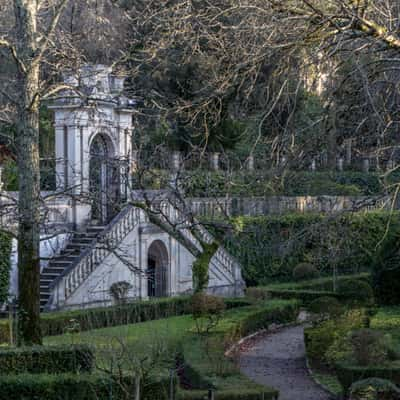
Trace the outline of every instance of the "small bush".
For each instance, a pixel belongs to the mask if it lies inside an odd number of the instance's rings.
[[[338,294],[345,300],[352,305],[372,305],[374,301],[374,295],[372,287],[366,282],[361,280],[349,280],[341,283],[338,289]]]
[[[311,302],[308,308],[312,313],[320,315],[323,317],[330,317],[334,318],[339,316],[343,312],[343,308],[339,301],[334,297],[328,296],[324,296],[316,299]]]
[[[351,333],[350,337],[350,341],[356,363],[361,366],[377,365],[381,365],[388,361],[388,354],[391,342],[391,337],[379,331],[368,329],[360,329]]]
[[[293,277],[296,281],[301,280],[307,280],[316,278],[320,275],[319,274],[318,270],[311,264],[307,263],[299,263],[293,270]]]
[[[329,364],[333,360],[335,361],[342,358],[343,353],[347,353],[344,344],[342,347],[342,342],[350,331],[361,328],[363,325],[363,320],[364,316],[361,310],[355,309],[357,310],[350,310],[335,320],[332,319],[324,321],[310,328],[305,329],[305,342],[308,356],[311,360]]]
[[[261,301],[268,299],[269,297],[268,291],[266,289],[259,287],[248,287],[250,288],[246,288],[246,297],[247,297],[252,300],[258,301],[262,300]]]
[[[0,374],[11,374],[32,373],[36,374],[45,373],[51,374],[66,373],[70,373],[91,372],[94,366],[94,355],[93,350],[89,346],[83,345],[68,346],[41,346],[1,350],[0,353]]]
[[[335,368],[336,374],[344,392],[347,393],[352,384],[360,380],[371,378],[379,378],[389,380],[396,384],[400,384],[400,368],[398,365],[394,365],[380,366],[380,365],[364,367],[359,366],[355,366],[347,363],[338,363]]]
[[[349,391],[350,396],[349,400],[400,400],[400,391],[398,387],[388,380],[376,378],[369,378],[353,383]]]
[[[215,296],[211,296],[201,292],[198,292],[192,296],[192,315],[195,320],[198,333],[201,334],[205,333],[209,333],[211,329],[215,328],[220,320],[226,307],[224,302],[222,298]]]

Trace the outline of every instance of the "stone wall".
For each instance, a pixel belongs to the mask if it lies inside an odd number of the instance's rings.
[[[391,206],[391,197],[361,197],[339,196],[271,196],[269,197],[235,198],[194,198],[188,199],[190,205],[193,213],[198,216],[205,217],[212,217],[220,215],[233,216],[243,215],[246,216],[252,216],[274,214],[280,214],[290,212],[312,212],[327,213],[345,211],[356,211],[367,210],[386,209]]]

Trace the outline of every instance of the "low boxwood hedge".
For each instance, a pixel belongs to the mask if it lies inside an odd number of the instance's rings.
[[[82,332],[94,329],[123,325],[187,314],[191,312],[190,301],[190,297],[186,296],[167,298],[147,301],[137,301],[119,306],[114,306],[71,311],[51,312],[42,314],[41,319],[41,324],[43,336],[51,336],[63,334],[67,332],[74,331]],[[0,320],[0,343],[5,343],[9,342],[9,320]],[[224,299],[227,309],[249,305],[252,304],[244,299],[232,298]]]
[[[275,308],[270,308],[266,307],[256,311],[250,314],[243,319],[240,324],[240,332],[241,336],[245,336],[263,329],[267,328],[270,324],[275,323],[286,323],[294,321],[298,315],[300,303],[297,301],[292,301]]]
[[[19,375],[0,375],[0,400],[107,400],[111,399],[116,400],[125,400],[131,398],[135,392],[135,388],[134,377],[130,376],[120,377],[114,377],[106,375],[88,374],[82,374],[78,375],[70,374],[62,374],[52,375],[42,374],[38,375],[26,374]],[[165,378],[161,378],[147,383],[141,389],[141,400],[169,400],[169,379]]]
[[[13,374],[30,373],[35,374],[46,373],[50,374],[67,373],[73,373],[92,372],[94,365],[94,352],[92,348],[86,345],[66,345],[62,346],[37,346],[31,347],[0,350],[0,375],[7,374]]]
[[[389,380],[396,384],[400,384],[400,365],[398,362],[390,365],[384,366],[371,366],[365,367],[349,365],[343,363],[337,364],[335,368],[338,379],[342,386],[345,393],[347,392],[353,383],[364,379],[371,378],[379,378]]]
[[[278,391],[270,391],[259,389],[243,389],[239,390],[230,390],[214,391],[214,399],[217,400],[274,400],[278,399],[279,393]],[[208,391],[202,390],[185,390],[179,389],[177,393],[177,400],[204,400],[208,398]]]
[[[328,291],[310,290],[302,289],[304,290],[299,289],[295,290],[285,289],[268,289],[267,292],[271,298],[288,299],[296,299],[301,301],[303,305],[307,305],[318,298],[323,297],[331,297],[335,298],[340,299],[340,295],[334,292]]]

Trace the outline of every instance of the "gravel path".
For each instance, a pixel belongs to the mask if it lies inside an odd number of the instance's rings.
[[[280,391],[279,400],[330,400],[332,397],[315,383],[308,373],[306,366],[305,351],[302,326],[291,327],[285,328],[275,333],[266,335],[257,339],[246,349],[242,351],[240,359],[240,366],[243,373],[258,383],[273,387]]]

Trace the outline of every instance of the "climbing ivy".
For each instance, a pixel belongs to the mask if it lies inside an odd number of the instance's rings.
[[[4,232],[0,232],[0,303],[4,303],[7,299],[9,290],[10,274],[11,262],[10,264],[11,248],[11,236]]]
[[[195,293],[201,292],[208,287],[209,273],[208,275],[210,261],[213,256],[218,249],[219,245],[215,241],[210,244],[205,243],[201,243],[203,250],[202,254],[195,260],[192,267],[193,279],[193,285]]]

